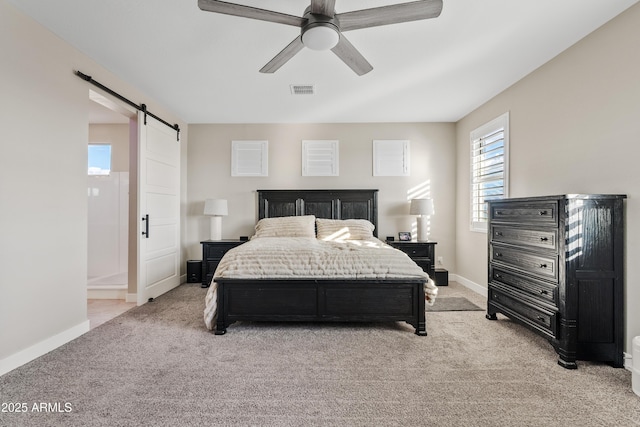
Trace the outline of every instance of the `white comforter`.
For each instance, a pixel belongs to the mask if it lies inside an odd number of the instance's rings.
[[[312,238],[259,237],[227,252],[219,264],[214,274],[214,278],[316,278],[362,279],[423,278],[428,279],[425,285],[426,304],[432,305],[437,294],[437,289],[434,283],[425,272],[404,253],[389,246],[377,239],[358,240],[325,241]],[[204,317],[208,329],[214,329],[217,304],[217,285],[213,281],[206,295]]]

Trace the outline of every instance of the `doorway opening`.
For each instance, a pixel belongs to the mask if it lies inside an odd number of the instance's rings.
[[[131,143],[130,139],[132,122],[127,112],[110,108],[110,103],[102,96],[90,90],[88,134],[88,206],[87,309],[91,329],[135,306],[135,291],[131,296],[129,274],[130,257],[135,255],[130,249],[130,159]]]

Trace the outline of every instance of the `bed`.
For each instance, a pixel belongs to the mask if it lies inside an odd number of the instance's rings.
[[[232,323],[242,321],[384,322],[405,321],[414,327],[417,335],[426,336],[425,304],[432,304],[437,291],[433,282],[409,257],[377,239],[377,190],[258,190],[258,221],[255,234],[250,241],[227,252],[217,268],[206,298],[205,324],[218,335],[225,334]]]

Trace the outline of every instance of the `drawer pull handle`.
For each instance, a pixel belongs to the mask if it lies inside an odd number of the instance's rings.
[[[540,264],[540,268],[545,269],[547,268],[547,264]]]
[[[542,295],[548,295],[548,291],[546,290],[541,290],[538,292]]]
[[[503,233],[498,231],[496,231],[495,234],[497,236],[503,236]]]
[[[495,278],[499,279],[503,277],[501,274],[497,274],[496,272],[495,277]]]
[[[496,252],[495,255],[497,257],[502,257],[502,253],[498,252]]]
[[[495,212],[496,215],[503,215],[503,211],[497,210]]]
[[[543,242],[547,242],[549,239],[546,237],[542,237],[539,239]]]
[[[547,320],[542,316],[537,316],[537,318],[536,316],[537,320],[545,322],[543,321]]]
[[[548,211],[544,210],[543,211],[539,211],[539,215],[542,216],[547,215],[548,213]]]

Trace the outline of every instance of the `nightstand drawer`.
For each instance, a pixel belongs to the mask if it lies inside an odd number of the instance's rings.
[[[243,240],[233,240],[230,239],[226,240],[207,240],[201,242],[203,254],[202,261],[202,287],[207,287],[210,285],[214,272],[224,255],[230,250],[246,242]]]
[[[206,263],[205,267],[208,275],[212,277],[220,261],[219,259],[211,260],[211,259],[206,261]]]
[[[491,233],[491,241],[519,245],[524,245],[557,251],[557,229],[541,230],[536,230],[512,227],[504,226],[492,226]]]
[[[204,255],[206,259],[210,259],[208,258],[220,260],[224,255],[224,254],[237,245],[205,245]]]
[[[490,214],[492,222],[502,222],[526,224],[543,224],[556,225],[558,221],[558,202],[542,201],[540,202],[531,202],[527,204],[517,203],[495,203],[491,204],[491,209]]]
[[[506,270],[499,269],[491,266],[490,276],[491,280],[514,288],[525,293],[538,300],[543,304],[551,305],[556,308],[558,304],[558,287],[552,284],[536,280],[513,273]]]
[[[413,258],[415,257],[428,258],[429,256],[429,247],[425,245],[416,244],[406,245],[401,244],[399,245],[397,244],[393,246],[402,251],[408,255]]]
[[[434,271],[435,245],[438,243],[430,241],[388,241],[386,243],[396,249],[400,250],[406,254],[432,278],[435,277]]]
[[[492,245],[490,251],[490,261],[494,263],[500,264],[523,271],[530,273],[538,277],[546,279],[550,279],[557,282],[558,278],[558,270],[557,272],[558,259],[558,255],[550,256],[533,253],[527,251],[496,245]]]
[[[425,272],[433,279],[435,275],[434,273],[433,266],[433,261],[428,258],[412,258],[413,261]]]

